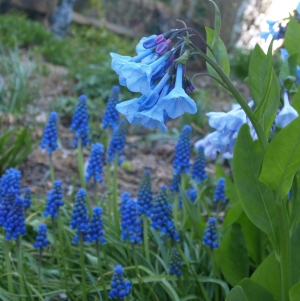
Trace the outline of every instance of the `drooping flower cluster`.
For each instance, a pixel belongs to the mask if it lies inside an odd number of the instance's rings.
[[[47,201],[43,215],[44,217],[49,216],[51,216],[51,218],[57,218],[58,214],[59,208],[60,207],[64,205],[62,187],[62,182],[57,180],[53,182],[53,187],[48,193]]]
[[[136,47],[137,56],[133,57],[119,55],[111,52],[113,70],[119,75],[120,84],[126,86],[130,91],[142,93],[141,97],[125,101],[117,105],[117,110],[125,116],[131,124],[135,124],[142,125],[151,129],[158,128],[164,133],[167,129],[165,123],[170,118],[176,118],[185,113],[195,114],[197,110],[196,104],[188,95],[194,88],[190,81],[184,75],[184,68],[181,61],[176,60],[183,55],[186,48],[188,47],[180,35],[185,31],[176,29],[157,36],[154,35],[147,38],[143,37]],[[173,41],[176,41],[173,47],[169,48]]]
[[[179,236],[176,232],[174,223],[172,219],[172,206],[168,203],[167,198],[167,190],[166,186],[161,186],[160,192],[159,193],[155,200],[151,213],[152,227],[155,229],[160,230],[160,233],[164,240],[165,235],[175,241],[179,241]]]
[[[7,215],[5,221],[4,220],[3,226],[6,231],[6,239],[9,240],[14,239],[14,240],[18,239],[20,235],[25,235],[26,233],[25,219],[24,210],[24,205],[23,201],[20,197],[16,197],[16,198],[13,205]]]
[[[119,120],[119,113],[116,109],[116,106],[119,102],[119,93],[120,89],[119,86],[115,86],[112,88],[112,92],[109,98],[107,103],[105,112],[102,119],[102,129],[106,129],[106,128],[110,127],[114,129],[118,126]]]
[[[207,179],[207,175],[205,170],[206,164],[206,162],[204,154],[204,150],[203,146],[199,146],[198,149],[197,155],[196,155],[194,163],[192,168],[192,172],[191,174],[192,178],[196,180],[198,184]]]
[[[37,234],[35,243],[33,245],[34,248],[40,248],[47,247],[49,243],[48,239],[47,238],[47,226],[44,224],[40,224],[38,228],[38,234]]]
[[[269,26],[269,31],[267,32],[262,32],[260,33],[260,37],[266,40],[267,40],[270,35],[275,39],[273,40],[278,40],[283,39],[286,31],[287,27],[284,25],[279,21],[274,21],[268,20],[266,21]]]
[[[150,216],[151,209],[153,205],[152,203],[153,195],[152,197],[151,181],[150,170],[146,169],[142,178],[140,186],[138,191],[137,198],[137,202],[139,206],[140,210],[140,214],[145,214],[146,216]]]
[[[108,295],[109,297],[113,299],[124,300],[125,297],[129,296],[129,295],[131,291],[131,285],[130,281],[125,281],[123,268],[121,265],[117,265],[114,270],[114,273],[112,279],[111,285],[111,289]]]
[[[57,141],[58,137],[57,128],[57,113],[55,112],[51,112],[49,117],[49,121],[45,127],[43,136],[41,142],[40,147],[41,149],[45,149],[48,154],[50,154],[55,151],[58,147]]]
[[[70,129],[75,132],[74,147],[77,147],[78,143],[78,139],[81,139],[81,142],[82,146],[87,146],[89,142],[89,134],[88,115],[87,104],[87,100],[85,95],[81,95],[78,99],[78,103],[75,109],[74,115],[73,115],[71,124]]]
[[[139,214],[140,210],[139,206],[137,202],[130,198],[130,194],[126,193],[122,195],[121,202],[120,210],[121,218],[121,240],[124,241],[129,240],[130,243],[134,244],[138,244],[142,243],[142,237],[143,233],[142,220]]]
[[[171,255],[169,267],[169,273],[170,275],[174,275],[178,276],[178,277],[182,275],[181,266],[182,268],[182,259],[177,249],[178,248],[173,247],[171,253]]]
[[[103,158],[104,150],[103,145],[99,143],[96,143],[92,145],[92,149],[89,161],[86,172],[86,178],[85,176],[86,181],[88,181],[93,177],[97,182],[102,183],[103,181],[102,175],[103,173]]]
[[[197,190],[192,188],[193,189],[189,189],[185,191],[185,194],[189,201],[193,202],[194,204],[197,199]],[[179,201],[179,208],[182,209],[183,207],[182,196],[180,196]]]
[[[126,121],[122,120],[117,128],[114,129],[113,135],[109,145],[107,152],[106,162],[112,162],[115,158],[117,154],[119,159],[119,161],[118,159],[120,165],[123,161],[122,157],[123,153],[122,152],[125,146],[126,140],[126,132],[127,128]]]
[[[217,249],[219,246],[217,239],[216,223],[216,219],[214,217],[210,217],[207,223],[207,226],[204,232],[205,234],[204,238],[203,239],[203,244],[213,249]]]
[[[86,200],[86,193],[85,189],[80,188],[82,189],[79,189],[76,195],[75,203],[73,208],[72,219],[70,225],[72,229],[77,229],[77,235],[73,240],[74,243],[78,243],[81,234],[84,241],[89,241],[89,219],[87,211]]]
[[[104,237],[103,226],[102,215],[103,211],[101,207],[94,207],[93,210],[93,215],[90,223],[89,232],[90,237],[89,240],[91,242],[101,242],[99,243],[104,244],[106,243],[106,239]]]
[[[218,182],[215,190],[214,197],[214,201],[221,201],[226,202],[227,199],[225,195],[225,179],[221,177],[221,178],[218,179]]]
[[[0,182],[0,226],[2,226],[6,219],[10,211],[14,204],[16,197],[20,195],[21,193],[21,173],[18,169],[10,168],[5,171],[5,172],[3,176],[1,177]]]
[[[26,188],[25,189],[23,200],[24,202],[24,208],[25,210],[30,208],[31,204],[32,204],[31,195],[31,191],[29,187],[28,187]]]

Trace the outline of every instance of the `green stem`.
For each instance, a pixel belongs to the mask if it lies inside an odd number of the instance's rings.
[[[38,264],[39,262],[38,267],[38,284],[39,292],[42,293],[41,282],[41,273],[42,257],[42,248],[43,247],[39,248],[39,259]]]
[[[96,206],[100,206],[101,208],[101,204],[99,203],[98,205],[98,199],[97,186],[97,182],[95,178],[94,179],[94,205]]]
[[[212,276],[213,278],[218,279],[219,277],[219,273],[218,268],[215,261],[213,254],[213,250],[210,248],[210,256],[212,267]],[[214,284],[214,293],[215,291],[214,297],[215,301],[219,301],[219,288],[218,284]]]
[[[49,155],[49,160],[50,176],[50,177],[52,184],[55,180],[54,168],[52,154],[51,152]]]
[[[64,287],[66,292],[67,290],[67,278],[66,263],[65,254],[63,246],[64,246],[63,236],[64,226],[62,221],[60,212],[58,210],[58,229],[59,245],[60,253],[62,260],[64,276]]]
[[[83,301],[87,301],[86,284],[85,266],[84,259],[84,245],[83,234],[80,230],[79,239],[80,259],[81,271],[82,280],[81,278],[82,297]]]
[[[62,273],[61,269],[60,260],[58,249],[57,239],[56,234],[57,234],[56,232],[55,221],[53,216],[52,219],[52,227],[53,233],[54,245],[57,262],[57,265],[58,267],[60,280],[62,281]]]
[[[178,205],[179,200],[179,196],[177,192],[176,191],[174,195],[173,210],[173,215],[175,227],[178,227],[178,222],[179,218],[178,214],[179,210],[179,203]]]
[[[117,154],[114,162],[113,179],[113,211],[114,215],[115,231],[116,231],[118,236],[120,235],[119,213],[118,202],[118,195],[117,178],[117,174],[119,162],[119,155]]]
[[[10,246],[10,242],[9,240],[5,240],[5,257],[7,273],[8,289],[11,294],[14,294],[14,290],[12,278],[12,269],[10,260],[9,256]],[[5,234],[4,232],[4,236],[5,238]]]
[[[139,287],[142,297],[141,300],[146,300],[144,296],[144,294],[142,282],[141,276],[139,272],[139,269],[137,260],[136,255],[135,248],[134,244],[131,244],[132,248],[132,252],[135,266],[136,271],[136,275],[138,279]]]
[[[96,241],[96,247],[98,263],[99,273],[100,271],[101,280],[104,292],[105,300],[108,301],[108,296],[106,287],[105,282],[104,275],[102,267],[102,263],[100,254],[100,250],[99,241]]]
[[[20,236],[16,241],[16,248],[18,261],[17,263],[19,278],[19,284],[22,297],[19,299],[25,301],[26,292],[25,291],[23,279],[22,259],[22,251],[21,247]]]
[[[106,171],[107,189],[107,208],[109,224],[112,224],[112,206],[111,189],[111,164],[109,163],[107,163],[106,167]]]
[[[148,221],[146,215],[144,215],[143,218],[143,238],[144,246],[145,256],[148,262],[150,263],[150,257],[149,244]]]

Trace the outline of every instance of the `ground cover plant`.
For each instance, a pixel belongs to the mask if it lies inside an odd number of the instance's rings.
[[[182,300],[250,300],[298,300],[300,294],[299,253],[299,173],[300,131],[298,77],[300,47],[296,42],[300,35],[300,26],[297,21],[300,5],[288,21],[288,25],[280,21],[270,23],[270,31],[262,36],[272,35],[274,39],[284,39],[281,50],[283,62],[277,78],[272,65],[272,41],[266,55],[257,44],[251,56],[248,75],[248,82],[252,96],[251,100],[245,100],[229,78],[230,68],[226,49],[219,35],[221,23],[218,7],[212,2],[216,11],[214,29],[206,28],[206,54],[191,42],[190,37],[201,38],[195,30],[182,24],[182,28],[143,38],[137,44],[135,57],[111,53],[111,67],[118,74],[120,84],[140,96],[119,102],[120,86],[113,86],[102,119],[102,130],[106,132],[105,140],[101,137],[91,145],[88,96],[83,94],[79,96],[74,107],[70,128],[74,135],[73,143],[77,153],[76,176],[81,184],[68,194],[64,194],[64,181],[58,178],[53,156],[59,149],[59,115],[54,110],[48,115],[39,147],[48,155],[50,190],[42,195],[36,195],[27,188],[21,187],[21,171],[15,168],[6,168],[0,179],[0,255],[1,259],[0,300]],[[190,124],[183,124],[174,152],[173,177],[171,186],[162,185],[154,195],[151,168],[146,168],[134,197],[129,193],[118,189],[118,168],[124,161],[124,150],[129,123],[167,132],[168,120],[178,118],[185,113],[195,114],[198,107],[190,95],[194,88],[192,81],[186,77],[185,69],[188,61],[194,55],[202,57],[206,61],[209,75],[219,85],[233,96],[237,102],[229,112],[207,112],[210,127],[215,130],[196,142],[194,156],[191,143],[194,133]],[[229,169],[217,164],[214,177],[206,173],[206,159],[214,160],[220,155],[230,162]],[[91,146],[89,159],[84,161],[84,151]],[[106,193],[100,194],[99,189],[104,186]]]

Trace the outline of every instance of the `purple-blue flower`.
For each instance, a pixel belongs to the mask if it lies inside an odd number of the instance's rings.
[[[225,179],[221,177],[221,178],[218,179],[218,182],[215,190],[214,197],[214,201],[221,201],[226,202],[227,199],[225,195]]]
[[[189,189],[185,191],[185,196],[186,194],[187,199],[193,203],[197,200],[197,190],[193,188],[191,189]],[[182,195],[180,195],[179,202],[179,208],[182,209],[183,209]]]
[[[105,112],[102,119],[102,129],[106,129],[106,128],[110,127],[113,129],[118,126],[119,120],[119,113],[116,109],[116,106],[119,102],[119,93],[120,89],[119,86],[115,86],[112,88],[112,92],[108,100],[106,107]]]
[[[219,245],[217,241],[218,236],[217,235],[216,224],[216,220],[214,217],[210,217],[207,223],[207,226],[204,232],[203,244],[211,248],[212,249],[216,249],[220,246]]]
[[[93,210],[93,215],[90,223],[89,230],[89,235],[90,237],[89,242],[100,242],[100,244],[104,244],[106,243],[106,239],[104,237],[103,224],[102,217],[103,211],[101,207],[94,207]]]
[[[181,256],[176,247],[173,247],[171,253],[169,268],[169,273],[170,275],[174,275],[178,276],[178,277],[182,275],[181,266],[182,268],[182,260]]]
[[[203,146],[199,146],[198,149],[194,163],[192,167],[192,178],[196,180],[198,184],[207,179],[207,175],[205,170],[206,164],[205,156],[204,154],[204,150]]]
[[[173,174],[173,177],[171,182],[170,191],[173,192],[178,192],[180,191],[181,179],[181,174]]]
[[[91,153],[86,172],[86,175],[85,180],[88,181],[93,177],[97,182],[102,183],[103,181],[102,174],[104,173],[103,168],[103,160],[104,150],[103,145],[99,143],[96,143],[92,145],[92,149]]]
[[[57,141],[58,137],[57,130],[57,113],[55,112],[51,112],[49,118],[47,125],[45,127],[43,136],[41,141],[40,148],[46,150],[46,152],[50,154],[55,151],[58,147]]]
[[[108,295],[109,297],[110,298],[120,300],[120,301],[125,299],[124,298],[130,295],[131,291],[131,285],[130,281],[125,281],[123,268],[121,265],[117,265],[114,270],[114,273],[112,279],[111,285],[111,289]]]
[[[40,248],[47,247],[49,243],[49,242],[47,238],[47,226],[44,224],[40,224],[38,227],[38,234],[37,234],[35,243],[33,245],[34,248]]]
[[[44,213],[43,214],[44,217],[49,216],[51,216],[51,218],[56,218],[58,217],[59,207],[63,206],[64,204],[63,198],[62,185],[61,181],[57,180],[53,182],[53,187],[48,193],[48,195]]]
[[[24,196],[23,198],[24,204],[24,208],[25,210],[30,208],[32,202],[31,197],[31,192],[29,187],[25,188]]]
[[[146,216],[150,216],[152,206],[153,206],[152,200],[153,198],[151,186],[151,179],[150,170],[146,169],[142,178],[140,186],[138,191],[137,198],[137,202],[139,206],[140,210],[140,214],[145,214]]]

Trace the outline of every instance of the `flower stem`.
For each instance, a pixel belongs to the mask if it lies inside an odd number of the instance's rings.
[[[146,300],[144,296],[144,294],[142,282],[141,277],[139,273],[138,263],[137,260],[136,255],[135,248],[134,244],[131,244],[133,257],[136,271],[136,277],[138,278],[139,288],[142,296],[141,300]]]
[[[101,280],[104,292],[105,300],[108,301],[108,296],[106,287],[105,282],[104,275],[102,267],[102,262],[100,254],[100,250],[99,241],[96,241],[96,247],[98,263],[99,273],[100,271]]]
[[[111,188],[111,167],[110,163],[107,163],[106,168],[106,172],[107,190],[107,208],[109,224],[113,223],[112,222],[112,202],[111,193],[112,195]]]
[[[119,156],[117,153],[114,161],[113,180],[113,211],[114,215],[115,231],[116,231],[118,236],[120,235],[119,213],[118,202],[118,194],[117,179],[117,175],[119,160]]]
[[[39,248],[39,254],[38,269],[38,284],[39,292],[42,293],[41,282],[41,273],[42,257],[42,248],[43,247]]]
[[[97,205],[101,207],[101,206],[100,202],[98,205],[98,199],[97,186],[97,182],[95,178],[94,179],[94,205],[97,206]]]
[[[52,154],[51,152],[49,155],[49,160],[50,176],[50,177],[52,184],[55,180],[54,168]]]
[[[9,293],[14,294],[14,290],[12,278],[12,269],[10,260],[9,256],[10,246],[10,242],[9,240],[5,240],[5,259],[6,263],[7,275],[8,287]],[[4,236],[5,238],[5,233]]]
[[[87,301],[86,284],[85,266],[84,259],[84,247],[83,234],[80,230],[79,239],[80,259],[81,271],[81,277],[82,277],[81,281],[82,295],[82,299],[83,301]]]
[[[56,230],[54,217],[52,215],[52,226],[53,236],[55,252],[57,261],[57,265],[58,267],[60,280],[62,281],[62,273],[61,269],[60,260],[58,249],[57,239],[56,234]]]
[[[20,291],[22,296],[20,299],[21,301],[23,300],[25,301],[26,294],[24,286],[23,277],[24,277],[23,273],[22,264],[22,252],[21,247],[20,236],[16,241],[16,248],[18,261],[17,264],[19,277],[19,281]]]
[[[144,246],[145,256],[148,262],[149,261],[150,263],[150,256],[149,247],[148,226],[148,221],[146,215],[144,215],[143,218],[143,236]]]
[[[67,279],[66,262],[65,255],[63,247],[64,246],[63,235],[64,228],[60,212],[58,210],[58,229],[59,245],[60,253],[62,260],[64,276],[64,286],[66,292],[67,290]]]

